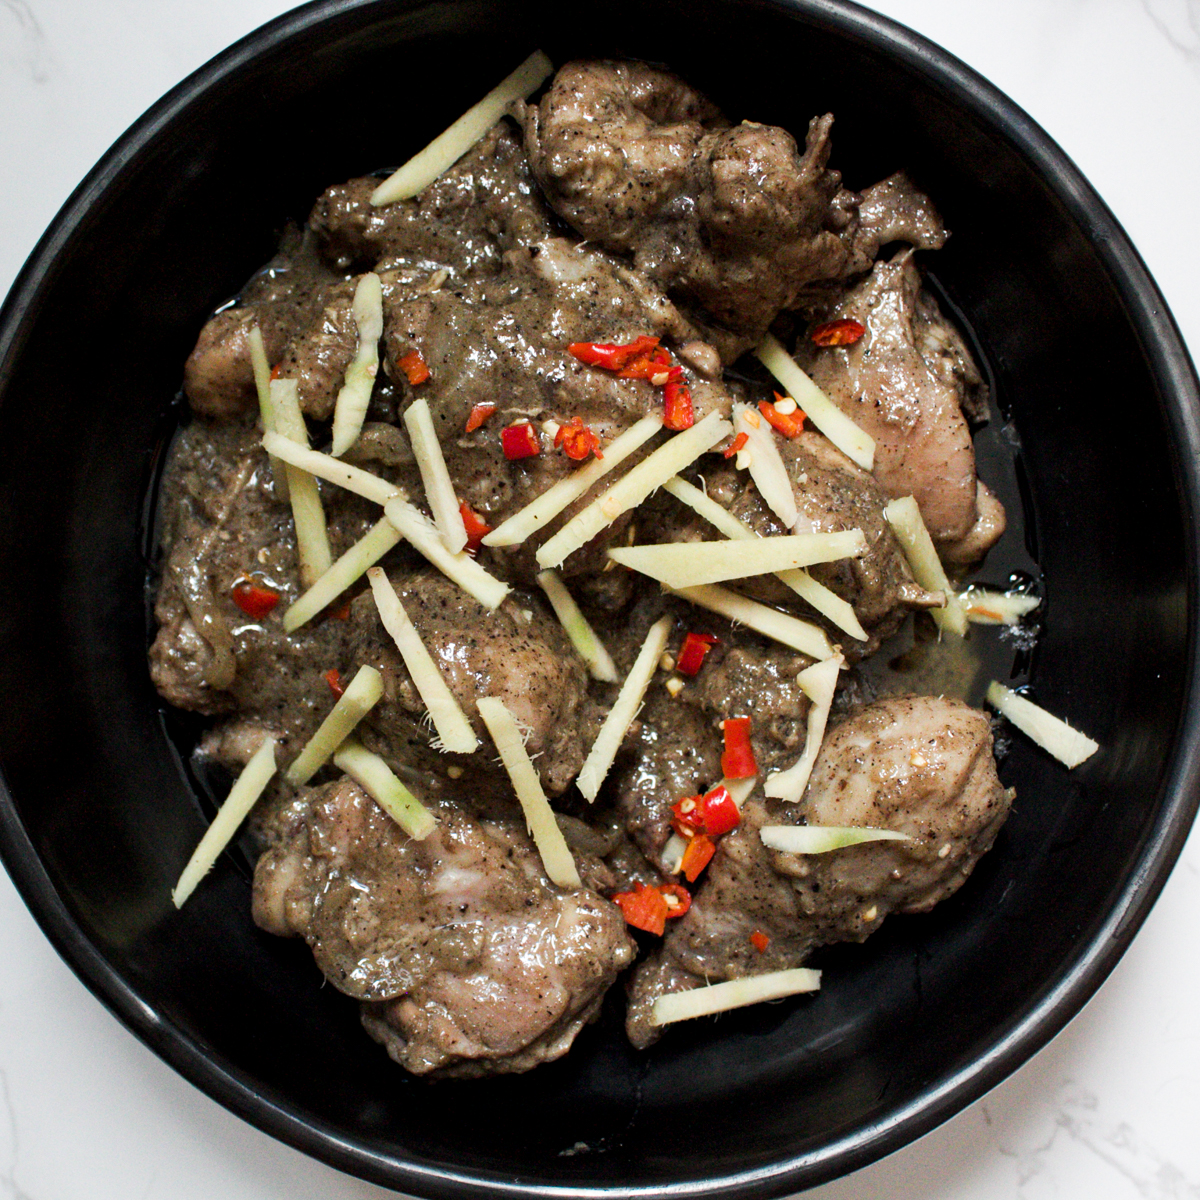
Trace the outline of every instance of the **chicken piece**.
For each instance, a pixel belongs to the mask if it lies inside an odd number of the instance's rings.
[[[620,379],[612,372],[583,364],[567,351],[571,342],[630,342],[640,335],[657,336],[696,352],[696,331],[657,288],[606,253],[554,237],[508,255],[502,279],[478,279],[416,295],[385,288],[385,349],[388,372],[399,379],[398,360],[417,349],[432,373],[414,392],[429,403],[448,469],[459,485],[459,496],[493,528],[581,465],[553,446],[553,438],[540,428],[549,419],[564,425],[577,417],[606,443],[647,414],[662,411],[662,392],[644,379]],[[593,497],[575,503],[523,545],[489,552],[486,565],[505,577],[532,587],[538,570],[534,550]],[[625,513],[586,548],[568,557],[562,574],[596,576],[603,567],[605,546],[624,535],[631,516]],[[541,440],[542,453],[512,461],[505,456],[500,437],[504,425],[531,420]],[[714,410],[729,411],[730,395],[721,384],[696,376],[690,379],[696,419]],[[468,434],[465,427],[475,404],[496,404],[494,416]],[[635,457],[616,469],[614,480],[635,464]]]
[[[841,177],[827,169],[831,116],[814,119],[803,154],[787,131],[748,122],[733,128],[714,105],[675,76],[640,63],[574,62],[562,68],[539,104],[526,110],[525,133],[530,163],[553,209],[583,237],[632,257],[637,267],[665,288],[699,306],[717,324],[752,342],[760,337],[780,309],[789,306],[805,283],[840,275],[848,253],[834,226],[849,219],[833,202]]]
[[[331,285],[322,292],[320,305],[306,324],[294,330],[278,360],[279,377],[297,380],[300,407],[305,415],[319,421],[332,417],[338,396],[345,382],[346,372],[358,349],[359,335],[353,312],[353,300],[361,276]],[[440,287],[446,276],[446,269],[399,258],[377,265],[385,300],[385,311]],[[391,372],[377,375],[374,397],[378,400],[390,394],[393,407],[395,386],[389,377],[405,378],[393,361]]]
[[[194,412],[218,420],[240,419],[257,411],[258,403],[249,351],[248,333],[256,325],[261,331],[269,364],[278,364],[305,332],[320,330],[330,321],[326,309],[337,306],[339,289],[345,291],[345,278],[328,270],[317,257],[312,241],[293,228],[285,235],[279,253],[245,285],[235,304],[221,309],[205,325],[185,365],[184,392]]]
[[[938,554],[944,563],[964,566],[968,566],[980,560],[1002,535],[1007,527],[1007,516],[1003,504],[982,480],[976,479],[976,504],[977,518],[965,536],[955,541],[944,542],[938,545]]]
[[[557,224],[537,189],[525,157],[520,137],[507,122],[501,121],[445,173],[414,198],[376,207],[369,200],[381,179],[366,176],[329,188],[318,200],[307,221],[323,258],[334,271],[371,271],[385,261],[399,258],[445,268],[455,281],[499,273],[505,252],[555,234]]]
[[[312,416],[325,419],[332,410],[334,396],[356,347],[356,331],[349,312],[354,283],[322,286],[318,294],[282,300],[254,302],[246,298],[236,307],[221,310],[206,323],[185,365],[184,392],[195,413],[221,420],[242,419],[258,410],[258,400],[249,348],[249,333],[256,325],[261,330],[268,363],[280,366],[282,375],[300,380],[301,408]]]
[[[184,390],[195,412],[223,420],[253,412],[257,403],[246,335],[255,323],[261,328],[269,363],[281,365],[281,375],[299,380],[302,411],[316,419],[327,419],[358,341],[350,309],[357,273],[386,266],[409,283],[450,275],[461,278],[498,273],[504,251],[553,234],[553,218],[537,194],[517,135],[502,122],[419,198],[374,209],[368,200],[379,180],[364,177],[330,189],[316,203],[304,235],[292,230],[276,259],[250,281],[235,306],[221,310],[206,324],[186,365]]]
[[[239,424],[195,422],[177,440],[163,484],[163,571],[154,606],[159,629],[150,650],[151,678],[162,697],[176,706],[210,715],[236,711],[235,728],[218,731],[204,743],[209,755],[231,767],[243,766],[246,746],[255,749],[264,731],[282,741],[283,756],[296,753],[321,721],[333,700],[323,673],[344,664],[345,622],[313,621],[291,634],[284,633],[281,616],[300,593],[291,508],[276,499],[271,473],[256,430]],[[336,555],[365,532],[371,518],[365,502],[331,489],[326,498],[330,540]],[[275,608],[258,620],[249,616],[233,601],[233,585],[247,577],[280,596]]]
[[[331,416],[348,367],[355,355],[358,343],[357,327],[353,317],[352,306],[357,279],[337,283],[325,291],[320,308],[304,326],[294,331],[282,353],[270,362],[277,363],[280,377],[297,380],[299,405],[305,414],[317,420],[325,420]]]
[[[742,626],[680,600],[647,589],[630,611],[596,624],[622,678],[629,671],[651,625],[666,613],[676,618],[665,653],[675,656],[689,632],[710,635],[716,639],[706,654],[701,671],[691,678],[661,670],[653,675],[637,717],[631,725],[600,796],[611,799],[627,830],[647,858],[661,866],[659,853],[670,834],[670,805],[685,796],[714,787],[722,779],[723,720],[751,716],[751,745],[761,772],[789,763],[804,742],[809,701],[796,679],[814,660]],[[683,687],[667,687],[672,680]]]
[[[700,311],[727,362],[760,340],[777,314],[808,300],[813,287],[868,270],[881,244],[900,239],[925,249],[942,245],[946,235],[933,205],[900,173],[858,195],[842,187],[840,173],[829,169],[831,114],[812,118],[802,150],[786,130],[748,121],[734,126],[713,104],[678,77],[642,63],[579,61],[562,67],[539,103],[525,111],[525,138],[531,166],[553,210],[586,240],[627,256],[664,290]]]
[[[647,1045],[659,1032],[650,1023],[651,1005],[664,986],[688,983],[681,970],[699,981],[726,979],[799,965],[813,947],[834,942],[865,940],[891,912],[922,913],[956,891],[992,844],[1009,811],[1013,794],[998,782],[987,716],[960,702],[936,697],[896,696],[869,705],[827,734],[803,799],[797,805],[758,797],[744,805],[742,823],[723,839],[689,911],[671,926],[660,953],[664,962],[640,967],[635,976],[627,1030],[636,1045]],[[874,841],[816,856],[768,851],[758,833],[763,826],[801,824],[880,828],[908,834],[911,841]],[[758,929],[771,939],[764,953],[753,948],[749,936]]]
[[[480,822],[446,804],[437,809],[438,827],[425,841],[413,841],[354,783],[344,780],[316,789],[279,815],[277,835],[256,866],[253,896],[254,920],[270,933],[305,937],[322,972],[335,987],[363,1003],[362,1023],[397,1062],[416,1074],[467,1075],[525,1070],[564,1054],[583,1025],[595,1015],[606,990],[632,958],[633,949],[618,908],[586,888],[564,891],[549,883],[519,818]]]
[[[706,656],[703,668],[675,697],[665,687],[667,676],[658,676],[652,681],[635,727],[631,730],[605,788],[624,820],[627,832],[650,862],[665,871],[662,851],[672,832],[670,806],[684,797],[706,791],[722,781],[723,719],[752,716],[751,743],[761,773],[791,761],[804,743],[809,700],[795,679],[813,660],[708,614],[689,608],[679,629],[711,633],[719,639]]]
[[[490,741],[475,704],[479,696],[498,696],[527,734],[526,745],[550,794],[563,793],[578,772],[599,725],[596,710],[587,693],[587,671],[559,623],[538,595],[513,595],[491,612],[439,573],[428,570],[390,571],[388,576],[425,645],[484,745]],[[352,601],[349,625],[349,655],[357,665],[370,664],[383,674],[384,696],[364,721],[364,741],[374,749],[412,763],[435,763],[443,756],[429,749],[433,733],[425,721],[426,708],[391,638],[384,629],[369,591]]]
[[[876,440],[874,476],[886,496],[914,495],[935,544],[947,547],[972,535],[979,520],[974,450],[964,408],[986,411],[986,394],[980,375],[960,337],[944,319],[932,297],[921,291],[921,279],[911,250],[903,250],[887,262],[878,263],[865,281],[850,290],[822,319],[854,318],[866,327],[864,336],[849,347],[817,347],[805,338],[798,348],[797,359],[837,406]],[[981,554],[1004,529],[994,504],[987,514],[988,537],[973,536]]]
[[[804,798],[779,823],[882,828],[908,834],[912,842],[874,842],[815,857],[772,852],[774,868],[793,879],[816,943],[863,939],[891,912],[925,912],[957,890],[992,843],[1007,816],[1013,796],[998,782],[987,715],[961,702],[940,697],[905,695],[879,700],[833,730],[824,742]]]
[[[630,251],[641,225],[659,216],[687,187],[692,173],[703,154],[702,141],[707,134],[729,128],[729,123],[714,104],[675,75],[639,62],[578,61],[562,66],[539,103],[525,110],[525,144],[533,172],[557,213],[588,240],[632,239],[617,248]]]
[[[847,276],[869,271],[882,246],[901,241],[919,249],[939,249],[944,245],[948,235],[937,211],[929,198],[915,186],[904,172],[898,172],[863,191],[856,212],[857,219],[849,236],[850,254],[845,271]]]
[[[257,401],[248,340],[249,331],[258,323],[257,314],[250,310],[234,308],[217,312],[204,326],[184,368],[184,392],[194,412],[205,416],[220,419],[234,418],[252,410]],[[276,356],[282,349],[286,335],[283,331],[274,331],[267,349],[269,356]]]
[[[708,715],[696,706],[678,704],[657,680],[652,683],[637,724],[626,737],[623,752],[616,761],[605,784],[605,795],[612,797],[631,839],[644,856],[660,870],[666,870],[661,854],[672,833],[670,805],[685,796],[699,792],[720,781],[721,736]]]

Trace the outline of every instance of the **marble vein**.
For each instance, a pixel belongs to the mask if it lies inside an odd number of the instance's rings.
[[[1059,1091],[1051,1105],[1053,1129],[1043,1141],[1026,1150],[1001,1144],[1000,1152],[1013,1159],[1017,1168],[1017,1195],[1024,1198],[1028,1184],[1040,1177],[1052,1183],[1054,1171],[1051,1159],[1060,1164],[1063,1156],[1055,1150],[1064,1134],[1127,1182],[1136,1194],[1146,1200],[1200,1200],[1200,1182],[1189,1179],[1177,1165],[1165,1159],[1142,1140],[1127,1121],[1105,1124],[1099,1117],[1099,1101],[1096,1095],[1068,1082]]]
[[[7,1166],[0,1171],[0,1188],[14,1200],[34,1200],[16,1181],[19,1151],[19,1142],[17,1116],[11,1093],[7,1072],[0,1068],[0,1091],[9,1131],[9,1160]]]
[[[46,34],[26,0],[0,0],[0,10],[7,11],[16,20],[18,35],[21,45],[19,56],[35,83],[45,83],[49,77],[49,58]]]
[[[1151,21],[1177,54],[1181,54],[1191,65],[1200,67],[1200,0],[1141,0],[1142,7]]]

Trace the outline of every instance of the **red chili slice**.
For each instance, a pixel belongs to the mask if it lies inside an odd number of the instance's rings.
[[[773,404],[766,401],[761,401],[758,406],[760,411],[765,418],[779,433],[788,438],[795,438],[803,431],[805,418],[804,412],[797,408],[793,413],[788,414],[780,413]],[[775,393],[778,400],[784,398]]]
[[[618,373],[618,377],[632,379],[645,379],[652,382],[664,383],[668,381],[672,368],[670,354],[664,347],[658,347],[650,353],[640,355],[630,360]]]
[[[733,457],[745,446],[749,438],[748,432],[740,432],[734,439],[730,446],[722,453],[726,459]]]
[[[634,891],[616,894],[611,898],[621,908],[627,924],[659,936],[665,931],[665,922],[670,913],[669,906],[660,889],[638,882]]]
[[[765,952],[769,945],[771,938],[760,930],[754,930],[749,937],[750,942],[759,953]]]
[[[397,360],[397,365],[407,378],[410,385],[415,386],[427,381],[430,377],[431,373],[425,361],[419,351],[414,349]]]
[[[466,502],[460,502],[460,511],[468,539],[465,548],[468,553],[473,555],[479,550],[484,536],[492,531],[492,527],[485,522]]]
[[[344,692],[344,687],[341,681],[340,673],[335,667],[325,673],[324,678],[330,690],[336,698],[340,699]]]
[[[465,425],[465,432],[469,433],[474,431],[484,424],[497,410],[497,404],[484,402],[475,404],[472,408]]]
[[[262,619],[274,609],[280,600],[280,593],[260,585],[249,578],[243,578],[236,581],[231,590],[231,597],[236,605],[248,616],[256,620]]]
[[[530,422],[526,421],[518,424],[507,426],[502,430],[501,437],[503,452],[508,460],[518,460],[537,455],[541,452],[540,438]]]
[[[574,416],[569,423],[560,426],[554,440],[555,447],[561,447],[570,459],[579,461],[587,458],[589,454],[594,454],[597,459],[603,459],[600,438],[590,428],[584,425],[580,417]]]
[[[737,827],[741,819],[740,811],[729,792],[722,784],[702,796],[698,795],[686,797],[671,807],[673,827],[684,836],[703,834],[716,838]]]
[[[715,853],[716,846],[707,835],[698,834],[689,840],[682,859],[681,871],[689,882],[694,882],[709,863]]]
[[[730,779],[748,778],[758,774],[758,769],[750,741],[750,717],[726,719],[722,724],[725,746],[721,761],[722,774]]]
[[[676,431],[688,429],[695,423],[692,395],[687,385],[677,381],[668,381],[664,386],[663,392],[664,404],[664,424],[666,428]]]
[[[696,834],[704,832],[703,796],[697,795],[685,797],[671,806],[672,824],[676,831],[685,837],[692,837]]]
[[[691,677],[698,673],[710,648],[719,642],[714,635],[689,632],[685,637],[676,661],[676,669],[682,674]]]
[[[570,354],[585,364],[619,372],[628,365],[631,360],[649,355],[659,344],[659,338],[642,335],[629,344],[610,344],[579,342],[570,344],[567,349]]]
[[[675,919],[683,916],[691,906],[691,894],[679,884],[661,884],[658,889],[663,896],[667,903],[668,909],[667,915],[668,919]]]
[[[722,784],[702,796],[704,816],[704,832],[712,837],[720,836],[737,827],[741,819],[740,812],[728,790]]]
[[[810,335],[813,342],[821,347],[853,345],[865,334],[865,326],[857,320],[844,318],[825,322],[815,327]]]

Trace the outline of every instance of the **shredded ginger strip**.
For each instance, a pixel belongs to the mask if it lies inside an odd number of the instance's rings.
[[[275,738],[267,736],[237,778],[229,794],[183,870],[171,894],[176,909],[183,905],[232,839],[275,773]]]
[[[766,1001],[818,990],[820,986],[821,971],[802,967],[741,978],[656,997],[653,1004],[651,1022],[656,1026],[713,1014]]]
[[[673,626],[673,618],[665,615],[652,626],[582,767],[577,780],[578,789],[590,802],[594,802],[629,726],[636,716],[665,647]]]
[[[875,446],[874,439],[841,411],[799,366],[774,336],[769,334],[753,353],[825,436],[839,449],[867,472],[873,469]]]
[[[500,755],[526,817],[528,828],[541,857],[548,878],[562,888],[579,888],[581,882],[575,862],[555,817],[532,762],[526,750],[515,720],[503,702],[497,697],[482,697],[477,701],[478,710]]]
[[[416,195],[452,166],[488,132],[515,101],[528,98],[553,72],[553,64],[541,50],[536,50],[498,85],[416,155],[400,167],[371,194],[370,201],[373,206],[381,206]]]
[[[380,671],[364,663],[285,774],[288,781],[297,787],[307,784],[320,768],[332,757],[362,719],[383,696],[383,682]]]
[[[383,570],[373,566],[367,573],[377,610],[384,628],[391,636],[430,715],[442,749],[448,752],[470,754],[476,750],[479,743],[470,723],[451,691],[441,671],[421,639],[410,617]]]
[[[1038,745],[1069,768],[1074,768],[1092,756],[1100,748],[1097,742],[1026,698],[994,681],[987,688],[986,701]]]
[[[625,512],[640,505],[651,493],[726,437],[733,428],[717,411],[685,431],[678,433],[654,451],[566,524],[563,528],[539,548],[536,557],[541,568],[557,568],[571,554],[579,549]]]
[[[868,636],[851,605],[815,579],[804,569],[777,571],[776,577],[819,613],[845,632],[859,640],[866,641]],[[750,540],[761,536],[700,489],[676,476],[664,484],[664,489],[729,538],[739,540]]]

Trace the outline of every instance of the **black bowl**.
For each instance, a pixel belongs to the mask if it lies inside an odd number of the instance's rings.
[[[138,122],[78,189],[32,256],[0,315],[0,565],[0,678],[10,702],[0,707],[0,851],[45,933],[93,991],[140,1037],[200,1088],[265,1130],[347,1171],[415,1193],[766,1195],[798,1190],[860,1166],[923,1133],[990,1088],[1053,1036],[1097,988],[1139,927],[1179,852],[1197,806],[1195,595],[1198,426],[1197,379],[1160,296],[1118,225],[1068,160],[1025,115],[949,55],[884,19],[830,0],[703,0],[573,5],[326,0],[267,25],[185,82]],[[906,166],[937,199],[955,236],[935,260],[938,286],[979,340],[1001,410],[1020,432],[1026,546],[1045,576],[1046,628],[1028,672],[1039,699],[1098,738],[1103,751],[1072,774],[1017,738],[1001,769],[1019,801],[996,847],[959,894],[926,918],[894,919],[864,946],[830,951],[821,995],[681,1028],[642,1056],[624,1045],[615,1003],[566,1059],[523,1077],[435,1085],[404,1076],[359,1029],[354,1004],[321,983],[305,947],[261,935],[250,921],[246,872],[228,855],[180,915],[168,893],[204,822],[146,673],[146,502],[187,352],[208,312],[241,285],[326,184],[403,158],[537,43],[559,62],[578,54],[623,54],[670,62],[735,113],[801,130],[814,112],[837,112],[835,162],[859,185]]]

